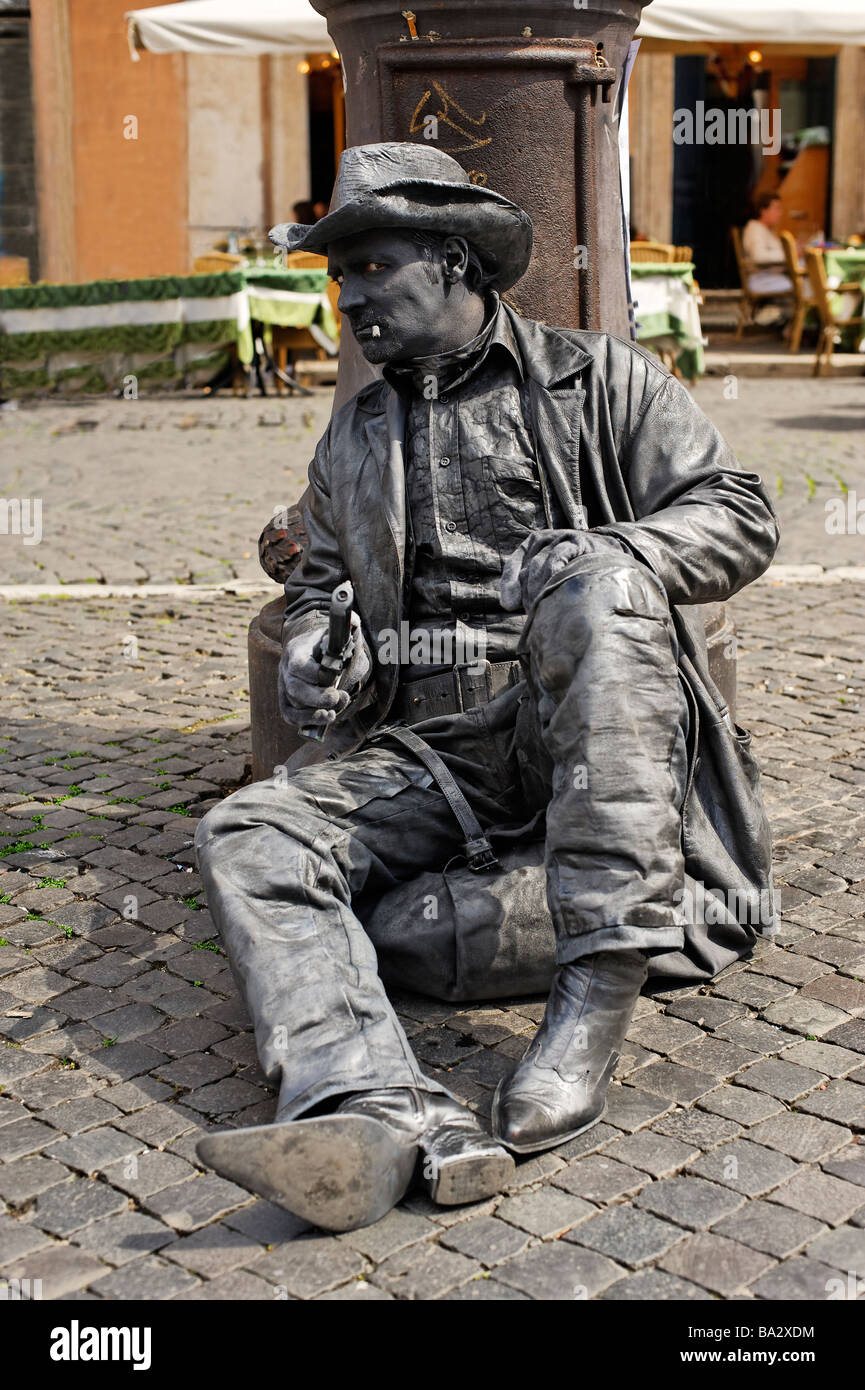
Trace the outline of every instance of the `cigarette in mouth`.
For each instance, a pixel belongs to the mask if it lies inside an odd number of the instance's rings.
[[[379,325],[373,324],[371,327],[371,337],[374,339],[379,339],[381,334]]]

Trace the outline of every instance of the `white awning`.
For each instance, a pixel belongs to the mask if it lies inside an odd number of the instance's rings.
[[[130,47],[134,58],[138,57],[136,49],[143,48],[156,53],[181,51],[204,54],[224,54],[236,56],[288,53],[324,52],[334,48],[325,21],[306,0],[183,0],[185,2],[134,10],[127,13]]]
[[[131,49],[144,48],[157,53],[180,51],[209,54],[222,53],[235,56],[326,51],[334,47],[323,18],[305,0],[185,0],[179,3],[129,11],[127,16]],[[820,45],[865,44],[865,0],[736,0],[653,0],[644,11],[636,36],[705,44],[709,42],[782,43]]]
[[[652,0],[643,12],[636,36],[684,42],[780,43],[822,45],[865,45],[865,3],[861,0],[766,0]]]

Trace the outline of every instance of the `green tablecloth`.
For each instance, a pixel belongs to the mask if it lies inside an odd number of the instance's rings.
[[[693,262],[637,262],[630,265],[638,342],[651,349],[668,348],[676,354],[676,366],[685,378],[693,381],[705,371],[704,340],[700,323],[698,302],[693,287]]]
[[[338,330],[327,293],[328,277],[326,271],[285,269],[256,265],[214,274],[62,284],[43,284],[0,290],[0,389],[9,396],[58,387],[99,393],[134,381],[133,393],[140,383],[197,383],[206,379],[228,361],[228,349],[235,344],[242,363],[253,361],[252,319],[271,325],[309,328],[327,350],[336,353]]]
[[[242,271],[248,293],[250,318],[269,326],[307,328],[321,345],[333,356],[337,352],[339,331],[328,294],[329,276],[325,270],[297,270],[250,266]],[[239,336],[239,352],[242,362],[252,361],[251,335]]]
[[[853,317],[863,312],[862,306],[865,301],[865,249],[852,249],[828,248],[824,253],[824,262],[830,287],[834,284],[853,282],[858,283],[861,292],[858,296],[834,294],[829,298],[833,314],[840,318]],[[854,351],[865,351],[865,328],[841,330],[841,346]]]

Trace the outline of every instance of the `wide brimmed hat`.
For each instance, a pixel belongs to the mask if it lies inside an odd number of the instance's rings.
[[[378,228],[390,228],[462,236],[473,246],[498,289],[507,289],[520,279],[529,264],[533,235],[531,219],[522,209],[491,189],[473,183],[456,160],[433,147],[409,142],[388,142],[348,148],[342,154],[329,213],[313,226],[286,222],[270,229],[270,241],[288,251],[324,252],[331,241]]]

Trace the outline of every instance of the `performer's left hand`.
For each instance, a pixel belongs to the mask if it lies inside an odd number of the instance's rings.
[[[616,537],[589,531],[573,530],[541,530],[533,533],[509,556],[504,566],[500,583],[501,605],[508,611],[528,611],[557,572],[584,554],[600,551],[620,551],[626,548]]]

